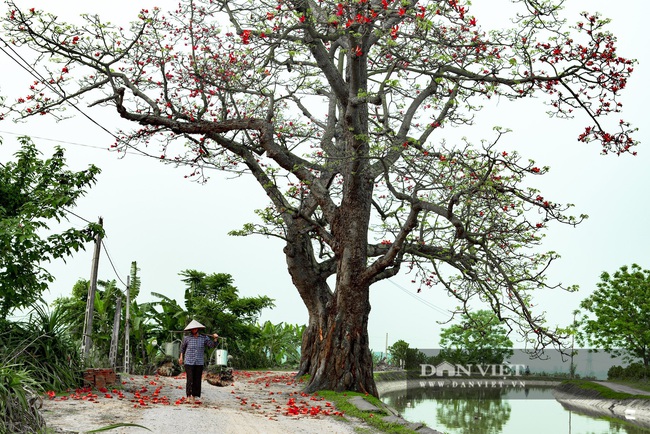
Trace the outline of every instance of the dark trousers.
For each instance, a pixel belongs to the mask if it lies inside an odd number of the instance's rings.
[[[201,397],[201,392],[202,374],[204,366],[202,365],[189,365],[185,364],[186,380],[186,396]]]

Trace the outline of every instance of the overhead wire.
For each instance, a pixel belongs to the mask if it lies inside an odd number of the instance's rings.
[[[117,142],[121,142],[130,149],[143,156],[160,160],[159,157],[147,153],[138,148],[126,143],[107,128],[85,112],[69,99],[60,91],[50,84],[48,80],[42,75],[0,36],[0,41],[10,50],[13,55],[8,52],[5,48],[0,45],[0,50],[15,63],[33,77],[47,87],[66,103],[70,105],[84,117],[114,138]],[[79,145],[82,146],[92,147],[90,145]],[[167,160],[171,161],[175,160]]]
[[[70,145],[90,148],[102,150],[106,150],[107,148],[101,146],[85,144],[83,143],[67,141],[65,140],[55,139],[29,134],[29,138],[47,141],[60,143]],[[17,136],[23,136],[27,134],[24,134],[3,130],[0,130],[0,134],[7,134]]]
[[[89,220],[75,213],[69,209],[65,208],[63,208],[64,211],[74,216],[87,223],[92,223]]]
[[[129,286],[121,279],[120,274],[117,270],[105,244],[104,240],[102,240],[101,243],[105,253],[114,272],[120,282],[126,287]]]
[[[29,74],[40,82],[61,98],[90,121],[97,126],[119,141],[119,139],[116,135],[83,111],[75,104],[65,97],[65,95],[49,83],[47,79],[40,74],[37,70],[18,53],[0,36],[0,40],[20,61],[15,58],[4,48],[0,45],[0,50]]]
[[[15,136],[28,136],[32,139],[36,139],[46,141],[69,145],[82,147],[105,151],[109,150],[109,148],[103,146],[93,145],[88,144],[57,139],[40,136],[36,136],[31,134],[26,134],[3,130],[0,130],[0,134],[7,134]],[[154,158],[157,160],[166,161],[176,161],[168,159],[162,159],[145,153],[139,152],[135,152],[123,151],[124,154],[127,154],[141,157]],[[208,169],[212,169],[212,167],[207,167]]]
[[[125,142],[108,129],[85,112],[69,99],[60,91],[50,84],[48,80],[42,75],[0,36],[0,42],[4,44],[14,55],[10,54],[5,48],[0,45],[0,50],[15,63],[33,77],[47,87],[66,103],[70,105],[84,117],[114,138],[117,142],[121,142],[128,148],[134,151],[134,154],[159,160],[173,162],[177,164],[191,165],[196,163],[173,160],[159,157],[148,153],[140,149]],[[202,169],[212,169],[217,170],[217,168],[208,166]],[[94,147],[90,145],[76,144],[81,146]],[[68,142],[70,145],[75,143]],[[44,139],[48,141],[53,139]]]
[[[389,279],[388,282],[395,286],[408,295],[431,309],[447,316],[451,316],[451,312],[448,311],[418,296],[411,291],[395,282]]]

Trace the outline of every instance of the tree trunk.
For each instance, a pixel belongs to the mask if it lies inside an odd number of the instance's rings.
[[[311,240],[299,227],[288,230],[288,240],[285,251],[289,271],[309,313],[309,322],[303,335],[300,366],[298,376],[308,374],[312,377],[305,390],[311,392],[319,390],[356,391],[377,396],[377,390],[373,377],[372,360],[367,329],[370,309],[369,298],[369,285],[361,285],[353,279],[342,279],[337,272],[337,286],[335,294],[330,289],[326,279],[332,274],[328,267],[339,269],[340,265],[334,262],[315,267]]]
[[[311,379],[305,390],[310,393],[319,390],[329,390],[340,391],[349,390],[370,394],[374,396],[378,395],[373,376],[372,361],[367,330],[370,307],[368,300],[368,288],[358,289],[349,288],[346,292],[339,287],[337,291],[336,306],[332,306],[325,315],[320,316],[310,314],[310,323],[303,336],[303,341],[300,372],[310,374]]]

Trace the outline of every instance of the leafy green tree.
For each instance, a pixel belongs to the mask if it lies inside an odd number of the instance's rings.
[[[113,330],[117,298],[122,298],[122,303],[124,300],[121,291],[117,286],[117,280],[105,281],[100,279],[97,283],[97,290],[94,301],[93,316],[94,314],[92,337],[92,346],[91,350],[97,355],[100,360],[107,360],[100,366],[107,367]]]
[[[195,319],[205,325],[207,333],[215,331],[229,342],[235,344],[228,347],[235,355],[259,335],[259,330],[255,325],[263,308],[274,307],[273,300],[266,296],[246,297],[239,297],[239,291],[233,284],[233,279],[231,275],[223,273],[208,274],[195,270],[185,270],[180,273],[186,285],[185,302],[189,319]]]
[[[397,340],[392,346],[388,347],[388,352],[391,357],[391,364],[401,366],[406,369],[412,369],[416,368],[420,365],[428,362],[426,355],[417,348],[411,348],[407,342],[402,340]]]
[[[131,264],[129,285],[130,301],[130,318],[129,327],[130,345],[129,352],[131,356],[131,367],[136,372],[148,374],[152,372],[154,367],[155,358],[158,352],[158,348],[153,345],[153,341],[157,340],[156,325],[151,319],[157,314],[155,308],[156,302],[152,302],[138,303],[137,298],[140,293],[142,283],[138,273],[139,269],[135,260]],[[126,319],[126,303],[124,303],[123,314]],[[119,354],[123,354],[122,350]]]
[[[450,363],[467,364],[500,364],[513,354],[512,348],[513,344],[508,335],[507,331],[494,313],[487,310],[479,310],[475,312],[469,312],[462,315],[462,323],[453,325],[443,329],[440,336],[441,357]]]
[[[409,345],[406,341],[402,340],[398,340],[392,345],[388,347],[388,352],[390,355],[392,364],[397,365],[401,364],[405,359],[406,361]]]
[[[515,152],[500,150],[501,129],[479,143],[448,143],[444,134],[453,127],[472,124],[484,105],[542,95],[554,117],[588,119],[579,141],[599,143],[605,153],[623,154],[634,151],[633,128],[618,115],[608,124],[604,116],[620,110],[619,95],[634,70],[635,61],[616,52],[616,38],[607,29],[608,20],[585,12],[572,27],[559,17],[562,1],[519,0],[502,13],[513,13],[513,27],[486,31],[466,0],[419,3],[415,0],[350,1],[326,0],[184,0],[169,14],[157,8],[142,11],[131,27],[117,27],[88,15],[78,27],[10,0],[2,31],[18,48],[38,53],[35,63],[53,61],[59,64],[35,66],[50,75],[27,91],[30,98],[4,103],[6,116],[28,117],[58,111],[70,100],[101,97],[87,103],[114,107],[117,116],[134,124],[133,132],[121,132],[117,148],[136,147],[149,154],[153,141],[162,144],[156,158],[191,166],[195,179],[203,180],[206,167],[248,175],[255,180],[270,202],[261,206],[258,223],[246,223],[235,235],[261,234],[282,239],[289,273],[310,315],[301,353],[300,374],[311,374],[307,391],[352,389],[376,395],[368,333],[371,286],[410,267],[421,288],[443,288],[464,306],[476,299],[486,302],[538,349],[562,344],[566,331],[546,327],[543,314],[530,312],[532,290],[555,286],[544,279],[547,268],[559,255],[538,248],[547,227],[554,222],[577,224],[581,219],[567,215],[568,205],[558,204],[532,187],[525,177],[543,175],[548,171]],[[221,33],[224,21],[234,30]]]
[[[581,302],[581,307],[591,315],[585,314],[581,320],[581,341],[595,348],[602,349],[615,355],[619,355],[631,360],[641,360],[646,370],[650,362],[650,270],[643,270],[637,263],[630,266],[623,266],[612,275],[606,272],[602,273],[597,288],[591,295]]]
[[[100,170],[91,164],[88,169],[77,172],[67,170],[63,149],[57,146],[52,156],[44,160],[34,144],[27,136],[19,137],[21,149],[16,152],[14,160],[4,163],[0,162],[0,318],[5,318],[13,309],[26,307],[35,302],[54,278],[41,264],[59,258],[64,258],[85,247],[101,229],[97,224],[90,224],[83,229],[71,228],[45,235],[53,222],[61,223],[67,219],[69,211],[94,183]]]
[[[170,339],[170,330],[183,330],[176,327],[167,328],[167,324],[173,324],[173,317],[168,315],[171,311],[168,306],[176,303],[163,296],[165,302],[162,314],[154,308],[160,304],[155,302],[139,303],[136,297],[139,295],[141,283],[136,262],[132,262],[130,274],[131,320],[130,333],[131,355],[131,364],[136,371],[149,373],[153,359],[158,349],[152,345],[152,341],[164,342]],[[105,367],[109,357],[117,298],[121,297],[121,330],[124,330],[126,314],[126,297],[116,280],[107,281],[98,280],[93,312],[94,318],[92,336],[93,345],[89,364]],[[69,333],[79,343],[82,337],[89,284],[88,279],[79,279],[74,285],[70,296],[57,298],[52,305],[71,314],[66,316]],[[117,355],[118,366],[124,353],[123,333],[121,331]]]

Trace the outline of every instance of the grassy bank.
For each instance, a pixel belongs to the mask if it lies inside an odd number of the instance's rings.
[[[585,398],[606,399],[618,400],[637,399],[646,400],[650,403],[650,396],[646,395],[639,395],[620,392],[615,391],[603,385],[589,381],[583,380],[567,380],[560,384],[557,389],[561,391],[585,397]],[[625,383],[625,385],[638,388],[635,384]]]
[[[333,403],[339,411],[341,411],[348,417],[352,417],[360,419],[375,429],[385,433],[406,434],[412,434],[414,431],[401,424],[385,422],[383,418],[391,415],[382,401],[372,396],[353,392],[347,392],[341,393],[329,391],[319,391],[318,395]],[[371,412],[359,410],[356,406],[350,403],[348,400],[356,396],[363,397],[366,401],[378,408],[377,412]]]
[[[392,371],[384,371],[374,372],[374,378],[376,382],[393,381],[402,381],[407,379],[407,372],[402,370],[396,370]]]
[[[395,423],[385,422],[383,418],[392,414],[381,400],[373,396],[355,392],[344,392],[320,391],[316,394],[335,405],[337,410],[342,412],[348,417],[356,418],[362,420],[370,427],[367,432],[377,432],[401,434],[412,434],[414,431],[405,426]],[[406,378],[404,371],[388,371],[386,372],[375,373],[375,379],[377,382],[382,381],[391,381],[402,380]],[[373,412],[360,410],[353,404],[348,401],[355,397],[361,397],[374,406],[379,410]],[[298,382],[307,382],[309,379],[309,375],[303,375]],[[362,434],[366,431],[362,430],[357,430]]]

